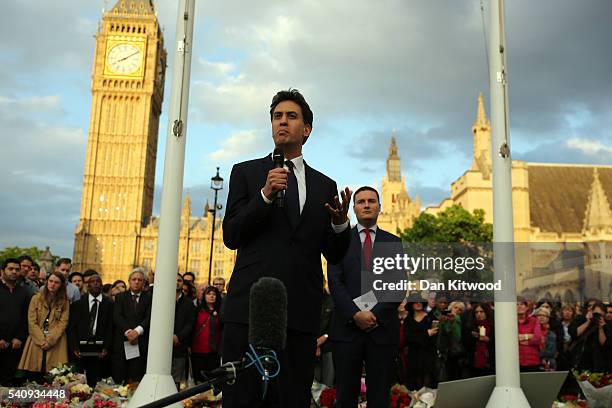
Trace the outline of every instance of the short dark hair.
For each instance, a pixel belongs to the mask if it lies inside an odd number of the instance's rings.
[[[13,263],[18,265],[20,264],[19,259],[15,258],[6,258],[2,263],[1,269],[3,270],[7,267],[9,263]]]
[[[81,272],[74,271],[76,272],[71,272],[68,277],[68,281],[72,283],[72,280],[74,276],[80,276],[82,280],[84,276]]]
[[[23,254],[18,258],[18,262],[19,264],[24,260],[28,260],[32,263],[34,263],[34,260],[29,255],[25,254]]]
[[[372,191],[376,193],[377,199],[380,204],[380,197],[378,192],[375,188],[368,186],[362,186],[355,191],[353,195],[353,199],[354,205],[356,202],[356,197],[358,193],[365,191]]]
[[[189,276],[193,277],[193,281],[195,282],[196,278],[195,274],[193,272],[187,271],[189,272],[185,272],[182,276],[182,277],[184,281],[185,276],[189,275]]]
[[[60,258],[56,261],[55,266],[58,267],[62,264],[72,264],[72,262],[70,258]]]
[[[281,90],[273,97],[272,102],[270,106],[270,116],[272,121],[274,111],[277,105],[282,102],[287,100],[292,101],[299,105],[301,109],[304,123],[312,127],[313,121],[313,113],[310,108],[303,95],[296,89],[289,88],[288,90]]]
[[[88,269],[82,274],[83,278],[85,278],[94,275],[98,275],[98,272],[92,269]]]
[[[38,263],[34,262],[32,265],[32,268],[36,270],[36,271],[40,271],[40,265]]]

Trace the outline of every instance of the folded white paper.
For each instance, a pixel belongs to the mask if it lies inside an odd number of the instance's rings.
[[[137,343],[133,345],[128,342],[130,341],[125,341],[124,344],[124,350],[126,358],[126,360],[128,360],[140,357],[139,348],[138,343]]]
[[[358,308],[362,311],[368,311],[373,309],[377,305],[377,300],[375,295],[372,290],[352,300]]]

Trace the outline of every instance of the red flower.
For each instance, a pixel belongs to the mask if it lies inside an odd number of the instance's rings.
[[[577,401],[578,399],[579,398],[575,395],[571,395],[569,394],[567,395],[563,395],[561,398],[562,401]]]

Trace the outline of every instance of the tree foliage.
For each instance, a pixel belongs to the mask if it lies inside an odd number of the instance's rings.
[[[403,242],[422,243],[459,243],[464,242],[483,243],[492,241],[492,224],[483,222],[485,214],[483,209],[477,209],[470,213],[462,207],[458,205],[454,205],[436,215],[421,213],[414,223],[412,227],[405,229],[401,236]]]
[[[15,246],[16,247],[7,247],[0,251],[0,263],[9,258],[18,258],[23,255],[29,255],[34,261],[38,262],[40,256],[44,251],[44,250],[34,246],[29,248],[23,248]]]
[[[415,276],[421,278],[461,279],[474,282],[491,282],[493,277],[491,244],[492,240],[492,224],[484,222],[485,210],[477,209],[472,214],[459,205],[454,205],[435,215],[421,213],[410,228],[405,229],[401,236],[402,240],[410,245],[405,245],[406,252],[414,256],[422,256],[439,257],[446,260],[451,259],[455,260],[480,257],[484,259],[485,266],[484,270],[473,270],[464,274],[455,270],[436,271],[430,270],[420,270]]]

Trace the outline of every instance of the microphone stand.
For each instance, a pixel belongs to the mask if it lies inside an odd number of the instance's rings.
[[[206,391],[217,385],[222,384],[235,379],[244,372],[245,367],[238,367],[234,371],[217,373],[217,377],[211,379],[188,389],[141,406],[138,408],[161,408],[183,400]]]
[[[233,381],[246,370],[253,366],[262,375],[263,385],[263,396],[265,396],[269,379],[277,376],[280,370],[280,365],[274,351],[266,348],[257,349],[250,345],[250,351],[245,355],[248,357],[240,361],[226,363],[219,367],[207,373],[207,375],[213,377],[207,381],[188,389],[141,406],[138,408],[160,408],[183,400],[194,395],[204,392],[217,385]]]

